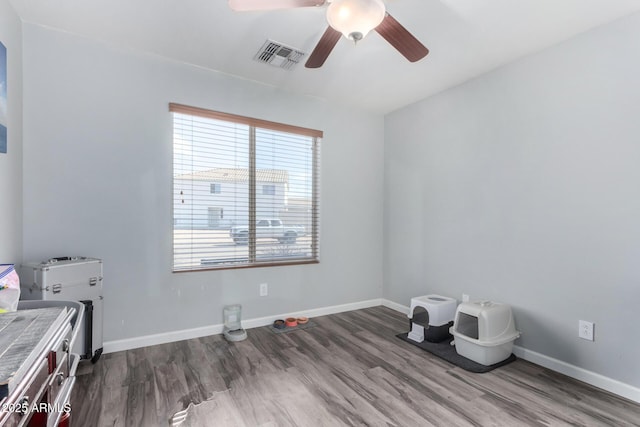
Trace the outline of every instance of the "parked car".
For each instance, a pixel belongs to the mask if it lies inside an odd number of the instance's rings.
[[[291,244],[295,243],[297,238],[305,235],[305,227],[298,225],[284,225],[280,219],[258,219],[256,223],[256,239],[276,239],[281,243],[286,243]],[[233,226],[230,230],[230,235],[236,244],[248,244],[249,228],[246,226]]]

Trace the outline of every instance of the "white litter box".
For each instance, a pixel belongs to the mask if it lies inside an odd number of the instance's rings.
[[[411,298],[411,305],[409,315],[411,330],[408,334],[408,338],[412,340],[420,343],[426,340],[432,342],[440,342],[450,338],[449,329],[454,319],[457,303],[456,299],[433,294]]]
[[[488,301],[462,303],[457,307],[454,324],[449,330],[455,339],[455,347],[458,354],[469,359],[486,366],[492,365],[507,359],[511,354],[514,340],[521,335],[516,329],[511,309],[509,305]]]

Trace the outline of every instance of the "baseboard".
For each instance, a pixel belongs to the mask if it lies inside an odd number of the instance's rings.
[[[518,357],[533,363],[568,376],[636,402],[640,403],[640,388],[635,387],[630,385],[593,372],[527,349],[519,346],[514,346],[513,353]],[[386,299],[382,299],[382,305],[404,314],[408,314],[410,308]]]
[[[631,400],[640,403],[640,388],[636,387],[585,369],[576,366],[531,350],[518,346],[514,346],[513,353],[518,357],[533,363],[568,376],[594,386]]]
[[[408,316],[410,308],[409,306],[405,306],[386,299],[382,299],[381,301],[381,305],[382,305],[389,308],[404,314]]]
[[[212,335],[221,334],[223,330],[223,324],[218,324],[209,326],[149,335],[119,340],[107,341],[103,342],[103,353],[105,354],[128,350],[155,345],[202,337]]]
[[[289,317],[296,317],[305,316],[309,318],[356,310],[383,305],[381,303],[381,299],[373,299],[364,301],[339,305],[325,307],[277,315],[251,319],[242,322],[244,328],[248,329],[270,325],[277,319],[283,319]]]
[[[126,339],[103,342],[103,351],[105,354],[110,353],[155,345],[219,334],[223,332],[223,324],[207,326],[189,329],[149,335]],[[245,329],[250,329],[264,326],[272,324],[274,320],[300,316],[315,317],[350,311],[382,305],[382,299],[372,299],[363,301],[294,312],[258,318],[243,320],[242,324]]]

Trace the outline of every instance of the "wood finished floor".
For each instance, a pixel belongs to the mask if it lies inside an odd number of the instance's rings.
[[[175,413],[186,409],[183,426],[340,426],[345,425],[388,426],[640,426],[640,405],[522,360],[484,374],[469,373],[394,337],[409,328],[406,317],[384,306],[315,318],[316,327],[284,334],[275,334],[267,327],[251,329],[247,341],[229,344],[219,335],[104,355],[96,365],[85,364],[81,366],[72,397],[73,426],[167,426]]]

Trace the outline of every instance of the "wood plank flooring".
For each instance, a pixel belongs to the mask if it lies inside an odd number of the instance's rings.
[[[484,374],[468,373],[394,336],[409,329],[406,317],[384,306],[314,318],[315,327],[283,334],[275,334],[267,327],[248,330],[249,339],[238,343],[228,343],[219,335],[104,355],[96,365],[82,364],[72,398],[72,421],[74,426],[168,426],[174,414],[181,415],[182,426],[438,426],[640,426],[640,405],[522,360]]]

